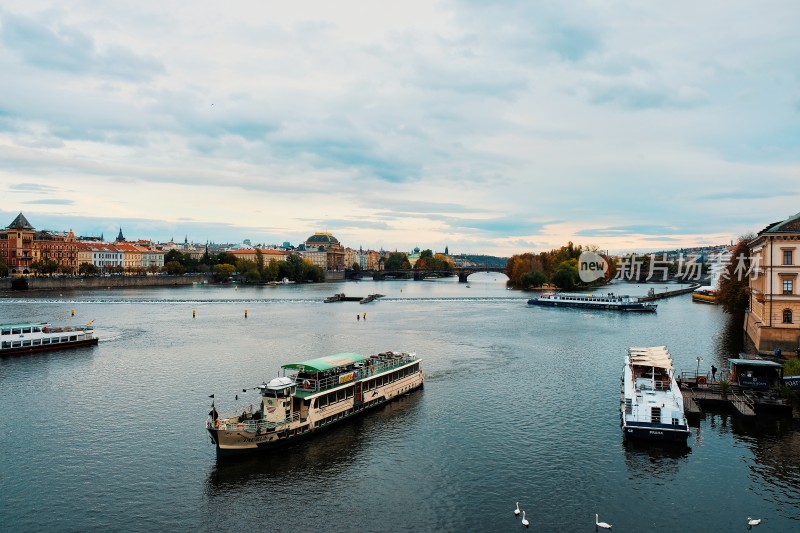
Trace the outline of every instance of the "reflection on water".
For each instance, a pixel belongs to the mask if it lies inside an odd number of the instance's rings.
[[[632,475],[638,476],[647,475],[667,481],[677,474],[680,468],[686,463],[691,450],[690,446],[675,443],[669,444],[659,444],[631,441],[625,441],[623,445],[625,450],[625,463]]]
[[[731,315],[725,314],[722,323],[722,327],[718,330],[714,336],[714,342],[715,352],[713,355],[713,361],[706,361],[704,365],[709,366],[713,364],[722,371],[726,371],[728,367],[727,360],[731,356],[736,357],[745,350],[746,335],[743,330],[743,324],[744,318],[737,315]]]
[[[302,477],[306,482],[323,484],[358,461],[362,448],[370,446],[370,439],[375,436],[375,429],[391,424],[394,419],[413,415],[415,408],[421,400],[424,392],[418,390],[387,404],[326,429],[317,432],[309,438],[276,450],[265,450],[238,456],[218,458],[208,477],[208,495],[212,497],[254,482],[276,484],[291,483]]]

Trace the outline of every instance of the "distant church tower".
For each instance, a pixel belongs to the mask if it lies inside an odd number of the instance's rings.
[[[449,256],[449,252],[448,247],[447,245],[445,248],[444,254],[445,256]]]
[[[125,240],[121,227],[120,228],[119,233],[116,239],[116,242],[124,242]]]

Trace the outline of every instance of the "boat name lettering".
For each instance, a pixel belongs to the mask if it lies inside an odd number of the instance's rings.
[[[347,383],[356,379],[356,374],[358,374],[355,371],[345,374],[339,376],[339,384]]]

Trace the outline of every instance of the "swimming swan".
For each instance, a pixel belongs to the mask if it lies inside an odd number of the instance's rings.
[[[612,529],[612,525],[605,522],[599,522],[599,516],[600,515],[596,514],[596,523],[595,521],[596,528],[596,532],[599,526],[599,528],[608,529]]]

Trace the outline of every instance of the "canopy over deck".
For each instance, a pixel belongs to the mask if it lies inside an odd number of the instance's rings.
[[[665,345],[657,347],[632,347],[628,348],[629,360],[631,365],[642,366],[648,366],[673,370],[672,359]]]
[[[734,365],[743,366],[763,367],[776,368],[783,368],[783,364],[776,362],[767,360],[759,359],[744,359],[732,358],[728,360],[730,364]]]
[[[282,365],[282,369],[294,369],[307,372],[320,372],[350,365],[367,360],[367,357],[353,353],[339,353],[310,360]]]

